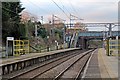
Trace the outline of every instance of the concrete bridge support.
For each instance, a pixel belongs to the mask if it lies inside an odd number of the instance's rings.
[[[80,47],[82,49],[88,49],[88,40],[84,37],[79,37],[77,42],[76,47]]]

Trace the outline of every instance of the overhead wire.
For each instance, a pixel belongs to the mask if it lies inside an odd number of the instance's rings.
[[[28,2],[37,7],[41,9],[48,14],[54,14],[54,12],[52,12],[49,10],[49,13],[48,10],[48,9],[50,9],[51,8],[48,8],[47,10],[44,10],[40,7],[36,5],[37,4],[30,2],[32,1],[28,1]],[[49,3],[49,5],[50,5],[50,4]]]
[[[48,11],[49,7],[47,10],[43,9],[34,3],[28,0],[28,2],[32,5],[33,5],[44,12],[44,13],[51,14],[53,13],[49,10]],[[39,17],[38,14],[37,16]],[[41,17],[41,16],[40,15],[40,17]]]
[[[70,12],[63,4],[61,0],[59,0],[62,5],[65,10],[66,8],[66,10],[70,15]]]
[[[63,13],[68,17],[66,18],[70,18],[60,6],[53,0],[52,1]]]
[[[61,3],[64,9],[66,9],[69,14],[71,15],[69,16],[71,16],[77,19],[82,20],[84,19],[82,19],[78,17],[77,17],[78,15],[79,16],[78,13],[74,7],[70,1],[69,2],[70,5],[72,9],[76,14],[77,12],[77,14],[77,16],[74,16],[74,15],[71,14],[70,11],[68,11],[68,9],[64,6],[61,0],[59,0]]]
[[[78,15],[76,16],[75,16],[73,15],[75,17],[81,20],[84,20],[78,17],[77,16],[79,16],[78,12],[77,11],[73,5],[70,0],[68,1],[73,11]]]
[[[77,13],[78,16],[78,13],[70,1],[69,2],[70,4],[75,13]]]
[[[29,0],[28,1],[28,2],[37,7],[38,8],[39,8],[46,13],[50,14],[49,13],[49,12],[43,9],[34,3]]]
[[[0,6],[0,8],[2,8],[6,10],[7,11],[11,12],[15,14],[17,14],[17,13],[13,11],[2,6]],[[45,12],[49,14],[50,13],[46,11],[41,8],[35,4],[29,1],[28,2],[37,7],[41,9]],[[34,15],[30,13],[28,13],[31,15]]]
[[[53,0],[52,0],[57,7],[69,18],[69,17],[63,9]],[[35,6],[39,8],[45,12],[49,14],[49,12],[48,12],[45,10],[44,10],[35,4],[29,1],[26,2],[28,2]],[[3,8],[1,5],[1,9],[2,8],[13,13],[18,14],[16,12],[9,10],[11,9]],[[65,9],[69,12],[66,8]],[[63,3],[62,6],[64,6]],[[62,2],[61,1],[61,3],[62,3]],[[30,14],[31,14],[31,13],[30,12]]]

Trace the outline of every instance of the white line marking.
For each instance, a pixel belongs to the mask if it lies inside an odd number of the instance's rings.
[[[83,80],[84,77],[85,79],[85,77],[89,64],[90,61],[94,52],[97,50],[99,49],[97,49],[93,51],[88,61],[84,70],[83,75],[81,80]]]

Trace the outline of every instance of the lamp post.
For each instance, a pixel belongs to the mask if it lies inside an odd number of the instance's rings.
[[[38,31],[37,33],[38,28],[41,24],[41,22],[35,22],[35,37],[39,36],[38,35]]]
[[[63,32],[63,45],[65,50],[65,42],[66,44],[65,38],[66,30],[65,32],[65,27],[64,25]]]
[[[49,44],[48,42],[47,44],[47,50],[49,53]],[[49,37],[48,35],[47,38],[47,43],[49,38]]]
[[[64,25],[62,29],[63,30],[63,44],[65,49],[65,33],[66,33],[66,27],[65,24]],[[54,18],[59,20],[56,20],[56,21],[62,21],[64,24],[66,20],[62,19],[54,15]],[[55,20],[54,21],[55,21]],[[57,41],[56,41],[57,42]],[[58,44],[58,43],[57,44]]]
[[[114,24],[109,23],[107,28],[107,26],[106,24],[105,26],[107,29],[108,27],[108,34],[106,40],[107,38],[107,55],[109,56],[110,55],[109,48],[110,50],[109,45],[110,47],[109,42],[109,41],[112,35],[112,25]]]
[[[57,51],[58,49],[58,42],[59,41],[55,40],[56,46]]]

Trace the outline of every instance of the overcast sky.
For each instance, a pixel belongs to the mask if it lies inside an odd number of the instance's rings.
[[[67,20],[67,22],[69,22],[69,18],[65,15],[70,15],[70,13],[74,15],[79,17],[80,18],[84,19],[84,22],[117,22],[118,20],[118,1],[120,0],[19,0],[22,2],[23,6],[23,7],[27,8],[25,10],[39,17],[42,16],[44,16],[44,21],[47,22],[49,18],[50,20],[52,15],[53,14],[63,19]],[[56,2],[61,9],[64,10],[65,14],[56,6],[54,2]]]

